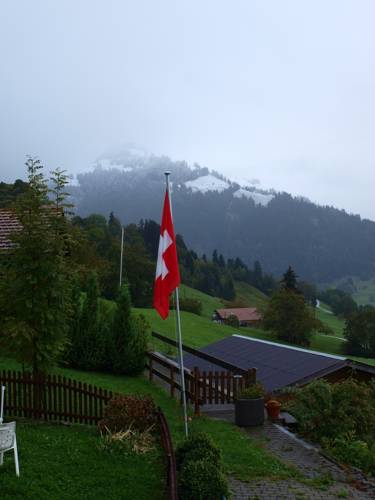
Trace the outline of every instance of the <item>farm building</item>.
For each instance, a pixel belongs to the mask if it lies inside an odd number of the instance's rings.
[[[368,381],[375,377],[375,367],[352,361],[342,357],[263,340],[255,339],[239,335],[234,335],[202,348],[200,351],[245,370],[256,367],[258,379],[269,393],[282,393],[286,387],[304,385],[316,379],[324,378],[332,382],[337,382],[351,376],[359,380]],[[222,371],[222,367],[206,361],[191,354],[184,354],[185,366],[189,369],[196,367],[201,371]]]
[[[236,308],[218,309],[214,311],[213,317],[213,321],[221,323],[225,323],[231,316],[237,317],[239,322],[240,326],[253,326],[257,324],[262,320],[262,316],[256,308],[252,307],[246,308]]]

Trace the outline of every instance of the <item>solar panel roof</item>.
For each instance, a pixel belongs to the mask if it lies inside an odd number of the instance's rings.
[[[297,348],[237,335],[236,334],[202,348],[201,351],[233,364],[244,370],[252,368],[257,368],[257,380],[263,384],[267,391],[271,392],[279,390],[289,385],[293,385],[306,379],[314,378],[314,375],[328,373],[347,365],[345,358],[312,351],[305,349]],[[222,368],[190,354],[184,354],[185,366],[190,369],[197,367],[201,370],[223,370]]]

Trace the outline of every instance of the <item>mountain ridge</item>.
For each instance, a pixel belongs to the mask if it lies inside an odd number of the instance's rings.
[[[107,215],[113,210],[123,223],[137,222],[141,219],[159,220],[164,190],[164,171],[171,170],[174,213],[177,232],[183,234],[187,243],[200,253],[211,254],[215,248],[227,258],[239,257],[249,264],[259,259],[266,271],[280,276],[290,263],[302,278],[318,282],[327,282],[350,274],[367,277],[375,272],[375,222],[330,206],[318,205],[303,197],[295,197],[287,193],[261,189],[253,185],[242,185],[214,171],[196,164],[189,166],[185,161],[173,161],[165,156],[159,157],[151,155],[139,156],[132,154],[122,159],[119,155],[100,159],[92,171],[77,175],[79,186],[70,186],[78,214],[84,216],[94,212]]]

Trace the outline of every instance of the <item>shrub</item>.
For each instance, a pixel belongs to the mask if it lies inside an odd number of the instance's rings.
[[[239,320],[237,316],[233,314],[231,314],[225,320],[225,324],[234,328],[239,328],[240,325]]]
[[[148,325],[143,315],[136,316],[131,313],[131,301],[128,286],[124,285],[120,291],[117,301],[117,306],[114,317],[112,332],[112,351],[111,356],[113,363],[112,368],[115,373],[123,373],[132,375],[140,373],[144,369],[147,346],[147,337]]]
[[[191,460],[207,459],[219,468],[222,460],[221,451],[218,447],[212,440],[210,436],[202,432],[201,432],[190,435],[177,449],[176,452],[176,462],[177,470],[180,470],[183,464]]]
[[[259,383],[254,383],[256,384],[251,384],[250,386],[246,387],[241,391],[237,394],[237,399],[258,399],[264,397],[265,393],[264,387]]]
[[[202,313],[202,304],[199,300],[191,298],[181,298],[180,301],[180,310],[190,312],[197,315],[201,315]]]
[[[354,433],[348,433],[350,434],[341,435],[333,440],[331,443],[326,443],[326,446],[329,450],[341,463],[350,464],[372,474],[374,477],[375,473],[375,447],[362,440],[356,439]]]
[[[194,461],[190,460],[184,464],[179,475],[179,498],[182,500],[222,500],[223,497],[228,497],[229,495],[227,480],[221,469],[207,459],[201,459]]]
[[[332,439],[337,437],[338,433],[343,434],[353,432],[358,438],[367,440],[370,435],[374,433],[375,425],[375,403],[373,386],[368,384],[356,382],[355,380],[349,379],[337,384],[330,384],[324,380],[315,381],[303,388],[294,391],[294,398],[288,405],[289,411],[297,418],[299,430],[310,437],[319,441],[323,439]]]
[[[156,414],[156,408],[154,402],[150,396],[146,395],[117,395],[111,399],[105,408],[103,418],[98,424],[100,432],[108,432],[115,433],[121,431],[125,431],[130,428],[142,432],[148,430],[155,424],[157,419]]]

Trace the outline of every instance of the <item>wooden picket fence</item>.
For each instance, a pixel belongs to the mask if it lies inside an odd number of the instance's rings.
[[[6,386],[4,411],[6,416],[30,418],[49,421],[62,421],[74,423],[89,424],[95,425],[102,418],[105,405],[113,396],[112,392],[95,386],[58,375],[49,375],[42,377],[35,377],[30,373],[26,372],[8,371],[2,370],[0,374],[0,385]]]
[[[185,370],[185,383],[187,399],[195,406],[195,412],[199,414],[199,406],[207,404],[220,404],[233,403],[238,393],[244,388],[256,382],[256,369],[243,370],[239,373],[234,373],[230,370],[214,371],[200,371],[197,367],[192,370]],[[169,388],[170,394],[173,398],[181,390],[179,366],[175,362],[156,352],[149,352],[147,368],[149,373],[149,378],[151,381],[156,377],[163,381]]]

